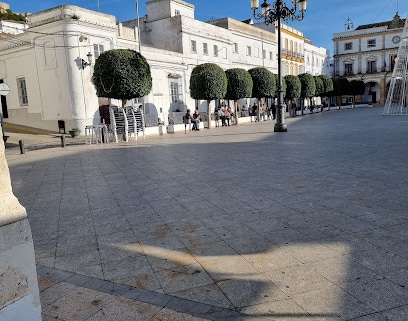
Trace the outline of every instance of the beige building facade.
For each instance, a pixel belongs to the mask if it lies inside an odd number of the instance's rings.
[[[366,89],[363,97],[363,102],[384,105],[395,62],[399,47],[405,21],[397,13],[392,20],[388,21],[359,26],[355,30],[333,34],[334,48],[334,76],[346,77],[349,80],[363,80],[366,85]]]

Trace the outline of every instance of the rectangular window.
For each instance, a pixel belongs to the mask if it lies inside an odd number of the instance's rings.
[[[213,46],[214,56],[217,57],[218,57],[218,46],[216,45]]]
[[[395,55],[390,55],[390,71],[393,71],[394,69],[396,59],[397,55],[393,54]]]
[[[250,46],[247,46],[247,56],[252,56],[252,51]]]
[[[170,90],[171,102],[173,103],[178,102],[179,98],[178,82],[171,82],[170,85]]]
[[[208,55],[208,44],[207,43],[203,43],[203,53],[206,55]]]
[[[367,41],[367,46],[370,47],[376,47],[376,41],[375,39],[371,39]]]
[[[351,50],[352,48],[352,43],[350,42],[346,43],[345,44],[344,49],[347,50]]]
[[[17,79],[17,83],[19,99],[20,106],[24,106],[28,105],[28,98],[26,84],[25,78],[19,78]]]
[[[266,50],[262,50],[262,58],[265,59],[266,59]]]
[[[197,53],[197,45],[195,40],[191,40],[191,52],[193,53]]]
[[[259,58],[259,48],[255,48],[255,57],[258,58]]]
[[[238,53],[238,43],[234,43],[233,46],[234,50],[233,48],[234,52],[234,53]]]
[[[351,64],[345,64],[345,75],[352,75],[353,73],[353,65]]]
[[[373,73],[377,72],[376,61],[367,61],[367,73]]]
[[[272,60],[273,60],[273,52],[269,52],[269,59]]]
[[[222,50],[223,52],[223,58],[226,59],[227,59],[227,48],[225,47],[224,46]]]
[[[93,45],[94,53],[94,59],[97,59],[98,58],[100,54],[104,52],[104,46],[100,44],[95,44]]]

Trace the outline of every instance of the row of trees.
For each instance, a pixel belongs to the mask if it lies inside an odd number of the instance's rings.
[[[234,101],[234,113],[237,114],[237,100],[245,98],[256,98],[258,102],[258,120],[260,110],[259,105],[260,99],[271,98],[276,98],[278,94],[278,75],[274,74],[267,69],[262,67],[253,68],[247,71],[239,68],[229,69],[225,71],[216,64],[207,63],[198,66],[193,69],[190,81],[190,94],[192,98],[197,99],[206,100],[208,108],[207,112],[210,116],[210,101],[217,99],[225,99]],[[288,75],[284,77],[282,85],[284,98],[287,102],[292,101],[296,98],[310,99],[310,103],[313,97],[321,97],[329,95],[333,90],[333,83],[331,79],[325,75],[315,76],[306,73],[298,76]]]
[[[234,101],[234,114],[237,115],[237,101],[244,98],[256,98],[258,102],[258,120],[259,118],[259,102],[266,98],[276,98],[278,94],[278,76],[267,69],[262,67],[253,68],[247,71],[240,68],[229,69],[225,71],[218,65],[211,63],[206,63],[197,66],[193,69],[190,80],[190,94],[192,99],[207,100],[207,114],[211,116],[210,104],[211,100],[224,99]],[[127,49],[114,49],[102,53],[96,60],[92,79],[99,97],[113,98],[122,100],[124,105],[126,100],[146,96],[152,89],[152,78],[149,64],[141,54],[135,51]],[[288,75],[283,78],[283,94],[286,102],[292,102],[297,98],[309,99],[312,106],[312,97],[324,97],[348,95],[363,95],[365,86],[363,81],[353,81],[349,82],[344,78],[330,78],[325,75],[314,76],[306,73],[296,76]],[[207,125],[211,128],[211,121]],[[305,106],[302,104],[302,113]]]

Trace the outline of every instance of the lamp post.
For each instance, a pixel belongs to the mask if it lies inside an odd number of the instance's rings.
[[[259,7],[259,0],[250,0],[251,7],[254,13],[254,18],[258,20],[264,19],[266,25],[277,22],[278,36],[278,84],[277,107],[277,114],[276,123],[274,126],[274,132],[287,132],[287,126],[284,122],[284,114],[285,106],[283,102],[282,74],[281,67],[281,19],[286,21],[291,20],[296,20],[300,21],[303,20],[307,5],[307,0],[291,0],[293,4],[293,9],[288,8],[283,0],[275,0],[272,10],[267,0],[264,0],[261,6],[262,12],[257,14],[257,10]],[[296,13],[298,9],[300,13]]]

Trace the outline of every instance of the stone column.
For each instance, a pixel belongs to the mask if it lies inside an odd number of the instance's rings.
[[[4,141],[0,138],[0,321],[41,321],[41,309],[36,270],[33,242],[25,208],[19,202],[12,192],[9,170],[5,157]]]

